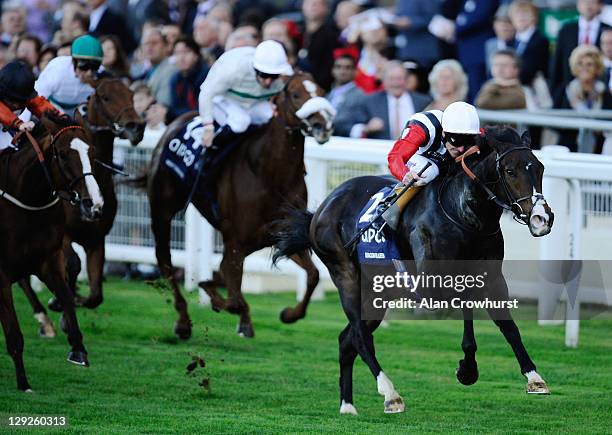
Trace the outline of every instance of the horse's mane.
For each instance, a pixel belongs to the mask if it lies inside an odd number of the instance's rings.
[[[71,126],[76,126],[80,125],[80,124],[68,116],[59,114],[56,112],[49,110],[43,113],[43,116],[47,119],[61,128]]]

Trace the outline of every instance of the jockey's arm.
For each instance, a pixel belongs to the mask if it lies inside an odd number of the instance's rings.
[[[198,100],[199,114],[204,125],[213,124],[213,101],[214,97],[225,94],[231,87],[231,78],[237,73],[231,69],[232,65],[227,65],[222,55],[213,65],[201,86]]]
[[[48,98],[52,95],[57,91],[56,86],[57,82],[56,78],[56,74],[54,68],[50,68],[46,67],[40,74],[38,78],[35,83],[35,89],[39,96],[44,96],[42,97]]]
[[[54,113],[59,117],[65,115],[59,110],[51,103],[44,97],[40,95],[26,102],[26,106],[30,111],[30,112],[40,119],[43,116],[45,112],[50,112]]]
[[[411,157],[415,154],[419,147],[427,142],[427,137],[425,132],[421,126],[416,124],[409,125],[404,130],[401,137],[397,140],[388,155],[388,164],[391,174],[401,182],[409,171],[406,164]]]
[[[14,129],[17,129],[19,125],[23,122],[10,108],[0,101],[0,122],[3,127]]]

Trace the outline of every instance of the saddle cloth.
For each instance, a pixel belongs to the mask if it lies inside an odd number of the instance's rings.
[[[387,227],[386,225],[380,229],[380,225],[373,225],[362,235],[357,245],[357,250],[358,260],[360,264],[384,264],[400,259],[400,253],[394,238],[394,232]],[[392,191],[394,187],[390,186],[382,189],[373,195],[359,213],[357,223],[357,231],[359,231],[370,223],[378,212],[377,208],[381,203]]]

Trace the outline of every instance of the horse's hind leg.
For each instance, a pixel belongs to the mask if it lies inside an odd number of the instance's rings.
[[[87,352],[83,344],[81,331],[78,324],[73,296],[71,292],[68,288],[65,273],[65,266],[63,252],[56,255],[45,262],[41,268],[39,277],[55,295],[63,308],[63,317],[65,322],[68,335],[68,340],[71,347],[67,360],[72,363],[83,366],[88,366]]]
[[[105,259],[105,249],[104,240],[103,240],[95,246],[86,248],[87,267],[88,277],[90,288],[90,293],[88,297],[81,301],[80,305],[90,309],[98,307],[103,301],[103,271]]]
[[[312,260],[310,253],[306,251],[304,251],[290,257],[292,261],[293,261],[307,272],[307,287],[306,292],[301,302],[294,308],[286,307],[281,313],[280,317],[282,322],[287,323],[293,323],[305,317],[306,311],[311,297],[319,281],[319,272]]]
[[[7,350],[13,360],[16,370],[17,388],[23,391],[30,392],[31,388],[27,378],[23,361],[23,355],[24,341],[22,333],[20,329],[13,302],[11,286],[8,282],[2,282],[0,286],[0,321],[2,324],[6,342]]]
[[[54,338],[56,334],[53,323],[47,314],[46,310],[39,300],[31,285],[29,277],[18,281],[19,286],[23,289],[24,293],[33,309],[34,317],[39,323],[39,336],[46,338]]]
[[[174,331],[175,335],[184,340],[189,339],[192,333],[192,326],[187,309],[187,303],[180,291],[175,269],[172,264],[170,246],[171,224],[172,218],[177,211],[173,209],[174,202],[170,199],[150,197],[152,228],[155,240],[155,251],[159,269],[163,277],[167,279],[173,291],[174,305],[179,317],[174,327]]]
[[[228,293],[228,297],[225,304],[225,309],[229,312],[240,316],[237,332],[240,336],[250,338],[254,337],[254,331],[250,316],[250,308],[243,296],[241,287],[242,283],[244,256],[237,246],[228,241],[224,249],[224,255],[220,265],[220,269],[227,286]]]
[[[505,308],[503,309],[492,309],[488,310],[490,316],[494,322],[498,327],[510,345],[519,363],[521,371],[527,378],[527,393],[532,394],[551,394],[545,382],[536,371],[536,367],[523,344],[519,330],[514,320],[513,320],[509,309]],[[508,300],[508,293],[507,284],[504,277],[500,275],[494,284],[497,297],[501,296],[501,300]]]
[[[456,371],[456,376],[459,382],[464,385],[473,385],[478,379],[479,375],[475,356],[477,349],[473,325],[473,310],[467,308],[463,310],[464,324],[464,330],[462,342],[462,349],[464,353],[464,359],[459,361],[459,366]]]

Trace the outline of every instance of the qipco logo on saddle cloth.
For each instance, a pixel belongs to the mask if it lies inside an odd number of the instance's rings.
[[[169,142],[168,147],[169,151],[175,154],[181,159],[186,167],[189,168],[193,165],[200,153],[200,149],[202,146],[203,125],[200,117],[196,117],[189,123],[185,127],[178,135]]]

